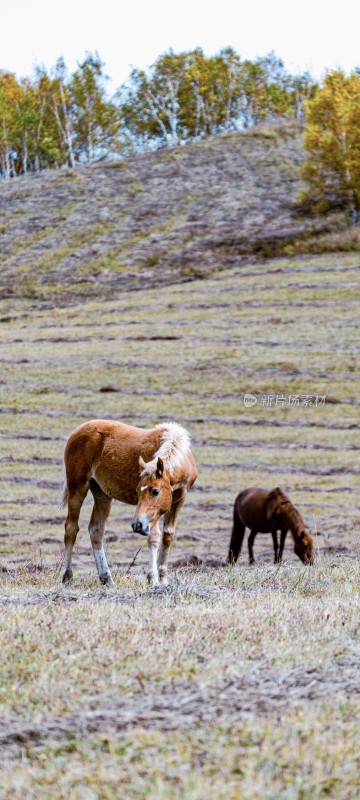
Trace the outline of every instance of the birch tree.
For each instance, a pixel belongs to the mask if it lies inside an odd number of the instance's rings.
[[[173,147],[181,141],[181,108],[179,99],[181,86],[183,82],[186,69],[187,57],[186,53],[175,54],[171,51],[159,57],[148,72],[137,69],[132,70],[128,86],[123,87],[120,97],[121,101],[121,111],[124,117],[125,124],[130,132],[136,135],[137,130],[144,138],[145,128],[155,140]]]
[[[305,109],[307,101],[314,97],[319,86],[309,72],[305,72],[294,76],[291,76],[288,90],[290,94],[294,117],[299,120],[305,119]]]
[[[56,122],[60,139],[62,143],[62,148],[68,160],[69,166],[74,168],[76,164],[74,149],[74,138],[73,125],[71,111],[71,103],[67,83],[67,68],[64,60],[61,56],[57,61],[55,69],[55,75],[50,88],[52,107]]]
[[[97,53],[93,54],[88,54],[83,62],[79,64],[69,83],[69,91],[72,101],[73,126],[75,138],[75,148],[79,160],[84,160],[90,163],[104,156],[110,150],[115,148],[116,135],[119,127],[119,119],[117,111],[113,103],[106,96],[106,83],[108,79],[104,76],[103,69],[104,65],[101,61]]]

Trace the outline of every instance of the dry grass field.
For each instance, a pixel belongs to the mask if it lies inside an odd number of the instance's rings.
[[[0,799],[111,800],[115,797],[158,800],[182,797],[192,800],[317,800],[355,800],[359,792],[359,510],[359,333],[360,286],[357,254],[281,260],[233,267],[190,283],[146,288],[113,298],[45,310],[22,299],[0,300],[1,486],[0,519],[1,568]],[[116,587],[107,591],[98,583],[86,529],[91,503],[85,501],[75,553],[73,585],[63,589],[60,578],[64,513],[58,507],[62,483],[62,456],[65,439],[75,426],[98,415],[148,427],[162,420],[176,419],[190,430],[200,476],[183,509],[171,558],[170,588],[150,591],[146,587],[146,542],[129,528],[132,509],[114,502],[107,532],[107,552]],[[293,553],[289,536],[282,567],[273,566],[271,537],[259,536],[255,544],[256,566],[248,567],[246,545],[237,568],[222,567],[229,541],[233,500],[241,487],[282,485],[302,512],[315,535],[316,565],[305,568]],[[262,396],[300,396],[299,406],[262,405]],[[324,407],[303,404],[307,395],[327,395]],[[258,403],[248,410],[242,400],[247,391],[258,397]]]

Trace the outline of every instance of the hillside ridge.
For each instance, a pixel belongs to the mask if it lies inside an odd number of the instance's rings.
[[[126,290],[185,281],[254,259],[291,254],[287,252],[292,242],[326,229],[325,220],[314,220],[297,214],[295,203],[301,184],[300,169],[304,158],[301,126],[293,124],[255,129],[248,133],[224,135],[180,148],[162,150],[121,161],[105,162],[2,181],[2,207],[0,270],[0,297],[27,297],[53,304],[62,305],[96,297],[112,297]]]

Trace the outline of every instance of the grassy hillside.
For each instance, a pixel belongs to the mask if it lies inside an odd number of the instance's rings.
[[[136,800],[171,800],[182,795],[190,800],[274,800],[278,798],[352,800],[358,797],[359,637],[359,552],[358,467],[360,374],[358,365],[360,286],[357,254],[237,265],[188,284],[150,287],[107,300],[98,299],[70,307],[29,310],[29,302],[17,298],[0,300],[1,420],[1,474],[0,539],[3,572],[0,594],[1,659],[0,704],[0,798],[110,800],[119,795]],[[98,415],[147,426],[171,417],[188,426],[200,475],[180,517],[177,541],[172,551],[169,590],[148,592],[146,584],[146,542],[130,530],[131,508],[115,503],[109,520],[106,545],[116,587],[108,592],[98,584],[86,530],[91,506],[86,500],[75,554],[73,586],[63,589],[60,578],[64,513],[58,509],[62,479],[62,452],[67,435],[78,423]],[[256,567],[248,567],[246,545],[239,566],[232,570],[220,566],[228,548],[233,500],[238,491],[248,485],[284,486],[315,533],[316,567],[303,568],[287,540],[285,562],[280,568],[273,566],[271,537],[259,536],[255,542]],[[327,394],[326,406],[262,407],[260,397],[266,394],[294,395]],[[74,299],[77,283],[68,291],[66,267],[61,299]],[[259,397],[254,408],[244,409],[244,391]],[[180,566],[196,555],[198,566]],[[54,303],[49,284],[44,285],[47,299]],[[47,176],[49,184],[60,176]]]
[[[332,249],[337,230],[345,225],[341,216],[316,220],[298,216],[294,202],[301,186],[300,167],[304,157],[301,128],[294,125],[260,128],[245,134],[227,135],[184,147],[131,158],[123,162],[104,163],[72,170],[60,170],[1,183],[2,213],[0,232],[0,298],[19,296],[38,299],[53,304],[75,302],[88,297],[112,297],[123,290],[161,285],[205,275],[250,259]],[[345,250],[354,246],[354,235],[347,235]]]

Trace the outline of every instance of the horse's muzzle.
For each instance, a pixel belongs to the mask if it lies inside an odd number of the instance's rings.
[[[139,520],[133,520],[131,524],[133,531],[146,536],[149,534],[149,524],[145,524],[145,527],[142,521],[138,519]]]

